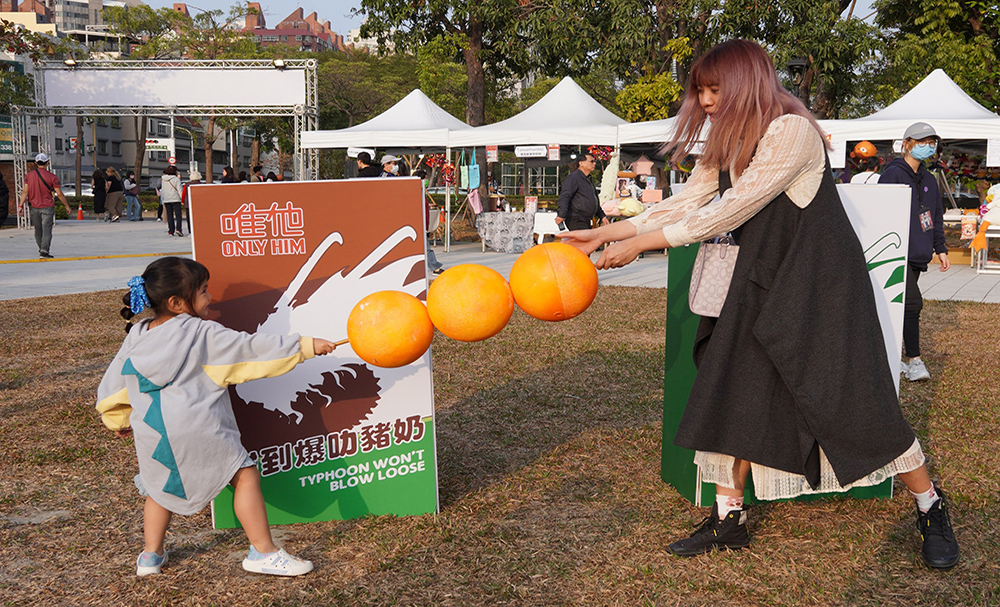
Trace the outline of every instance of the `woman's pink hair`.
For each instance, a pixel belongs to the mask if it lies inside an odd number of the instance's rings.
[[[823,131],[802,102],[784,89],[777,78],[772,60],[763,48],[751,41],[736,39],[715,46],[693,64],[683,103],[679,112],[674,138],[666,147],[673,150],[672,161],[680,163],[699,140],[707,117],[699,102],[698,87],[719,87],[719,98],[700,162],[725,170],[732,168],[736,175],[741,174],[749,164],[756,150],[757,144],[773,119],[786,114],[796,114],[807,118],[822,137]]]

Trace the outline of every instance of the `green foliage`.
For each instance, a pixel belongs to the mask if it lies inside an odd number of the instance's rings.
[[[626,86],[618,95],[616,99],[618,104],[624,112],[624,118],[630,121],[645,121],[669,118],[671,104],[680,98],[684,88],[669,74],[649,74],[639,79],[636,83]]]
[[[132,57],[138,59],[151,59],[181,56],[184,50],[181,39],[175,31],[189,24],[189,20],[183,14],[168,8],[154,9],[147,5],[142,4],[135,6],[108,6],[103,9],[103,17],[111,33],[122,35],[129,40],[137,42],[132,49]]]
[[[468,85],[468,77],[465,68],[455,60],[461,57],[461,53],[467,42],[462,34],[447,34],[434,39],[417,49],[417,76],[420,90],[438,105],[453,115],[464,120],[466,108],[466,96]]]
[[[417,61],[412,55],[374,55],[360,51],[350,50],[346,53],[329,51],[319,55],[318,80],[319,112],[320,128],[327,129],[344,128],[358,124],[376,116],[419,87]]]

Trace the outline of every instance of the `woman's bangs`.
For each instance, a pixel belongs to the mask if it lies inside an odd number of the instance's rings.
[[[692,90],[696,92],[698,88],[703,87],[707,88],[712,87],[718,87],[721,82],[719,63],[717,60],[717,53],[709,53],[702,58],[694,67],[691,74],[691,80]]]

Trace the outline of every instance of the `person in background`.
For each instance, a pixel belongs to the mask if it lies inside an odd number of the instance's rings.
[[[161,197],[166,211],[168,227],[167,235],[183,237],[182,220],[182,187],[176,166],[170,165],[164,171],[161,183]]]
[[[92,175],[91,184],[94,198],[93,202],[94,206],[94,212],[99,222],[103,215],[105,221],[109,221],[110,218],[106,211],[107,186],[104,174],[100,169],[95,169]]]
[[[124,187],[119,174],[113,166],[108,166],[105,173],[106,174],[107,194],[106,205],[112,222],[118,222],[123,212],[124,204]]]
[[[399,175],[399,164],[400,158],[390,154],[382,155],[380,162],[382,166],[382,170],[379,177],[394,177]]]
[[[359,169],[357,177],[366,178],[379,177],[383,170],[378,166],[373,165],[373,160],[370,154],[365,151],[361,151],[357,157],[357,161]]]
[[[246,171],[240,171],[238,178],[238,182],[241,183],[245,183],[250,181],[249,177]]]
[[[902,373],[910,381],[924,381],[930,379],[930,374],[921,358],[919,338],[919,322],[924,300],[918,286],[919,274],[927,271],[929,263],[936,255],[940,262],[940,271],[945,273],[950,267],[943,227],[943,205],[936,177],[927,170],[924,162],[936,154],[940,139],[931,125],[923,122],[917,122],[908,127],[904,133],[901,158],[894,159],[887,165],[877,183],[907,184],[911,190],[910,224],[904,308],[903,336],[905,356],[910,360],[903,362]]]
[[[236,178],[234,169],[229,166],[224,167],[222,172],[221,183],[236,183]]]
[[[135,172],[130,170],[123,181],[123,189],[126,202],[126,213],[129,221],[141,221],[141,207],[138,196],[139,192],[139,186],[135,179]]]
[[[426,191],[423,182],[427,177],[427,172],[423,169],[418,169],[413,172],[413,176],[422,179],[422,189],[425,206],[425,226],[430,226],[432,214],[439,212],[430,196]],[[440,274],[444,272],[443,264],[437,260],[435,252],[431,247],[430,234],[426,233],[427,245],[426,249],[427,253],[427,265],[432,274]]]
[[[253,183],[264,182],[265,178],[262,170],[262,166],[257,165],[252,168],[252,174],[250,180]]]
[[[874,184],[879,182],[879,175],[878,171],[881,165],[881,161],[877,156],[877,150],[871,142],[867,141],[861,141],[855,146],[850,155],[858,172],[851,178],[850,183],[870,183]]]
[[[49,159],[45,153],[38,153],[35,158],[36,168],[25,175],[25,182],[18,204],[21,208],[27,201],[30,205],[29,214],[34,230],[36,243],[38,247],[39,257],[43,259],[51,259],[50,249],[55,212],[54,196],[60,200],[69,215],[71,211],[60,184],[58,177],[46,169]]]
[[[0,230],[5,223],[9,215],[9,200],[10,196],[9,189],[3,178],[2,174],[0,174]]]
[[[570,230],[590,229],[592,220],[595,216],[600,219],[601,225],[607,225],[609,221],[598,201],[596,189],[588,176],[596,169],[596,160],[594,154],[586,153],[577,163],[577,169],[572,172],[564,182],[558,201],[556,223],[561,224],[565,223]]]

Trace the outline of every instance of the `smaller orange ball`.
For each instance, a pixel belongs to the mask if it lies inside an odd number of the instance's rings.
[[[405,366],[419,359],[429,349],[433,336],[433,326],[423,303],[411,295],[398,291],[379,291],[364,298],[352,309],[347,322],[347,333],[351,347],[360,358],[372,365],[389,368]]]
[[[559,242],[538,245],[527,250],[515,262],[510,273],[510,286],[517,305],[534,318],[549,321],[560,321],[572,318],[586,310],[596,297],[598,286],[598,273],[589,257],[571,245]]]
[[[484,340],[500,332],[508,323],[513,313],[514,301],[509,285],[502,275],[487,267],[475,264],[462,264],[450,268],[437,277],[430,285],[427,296],[427,311],[435,327],[450,338],[468,342]]]

